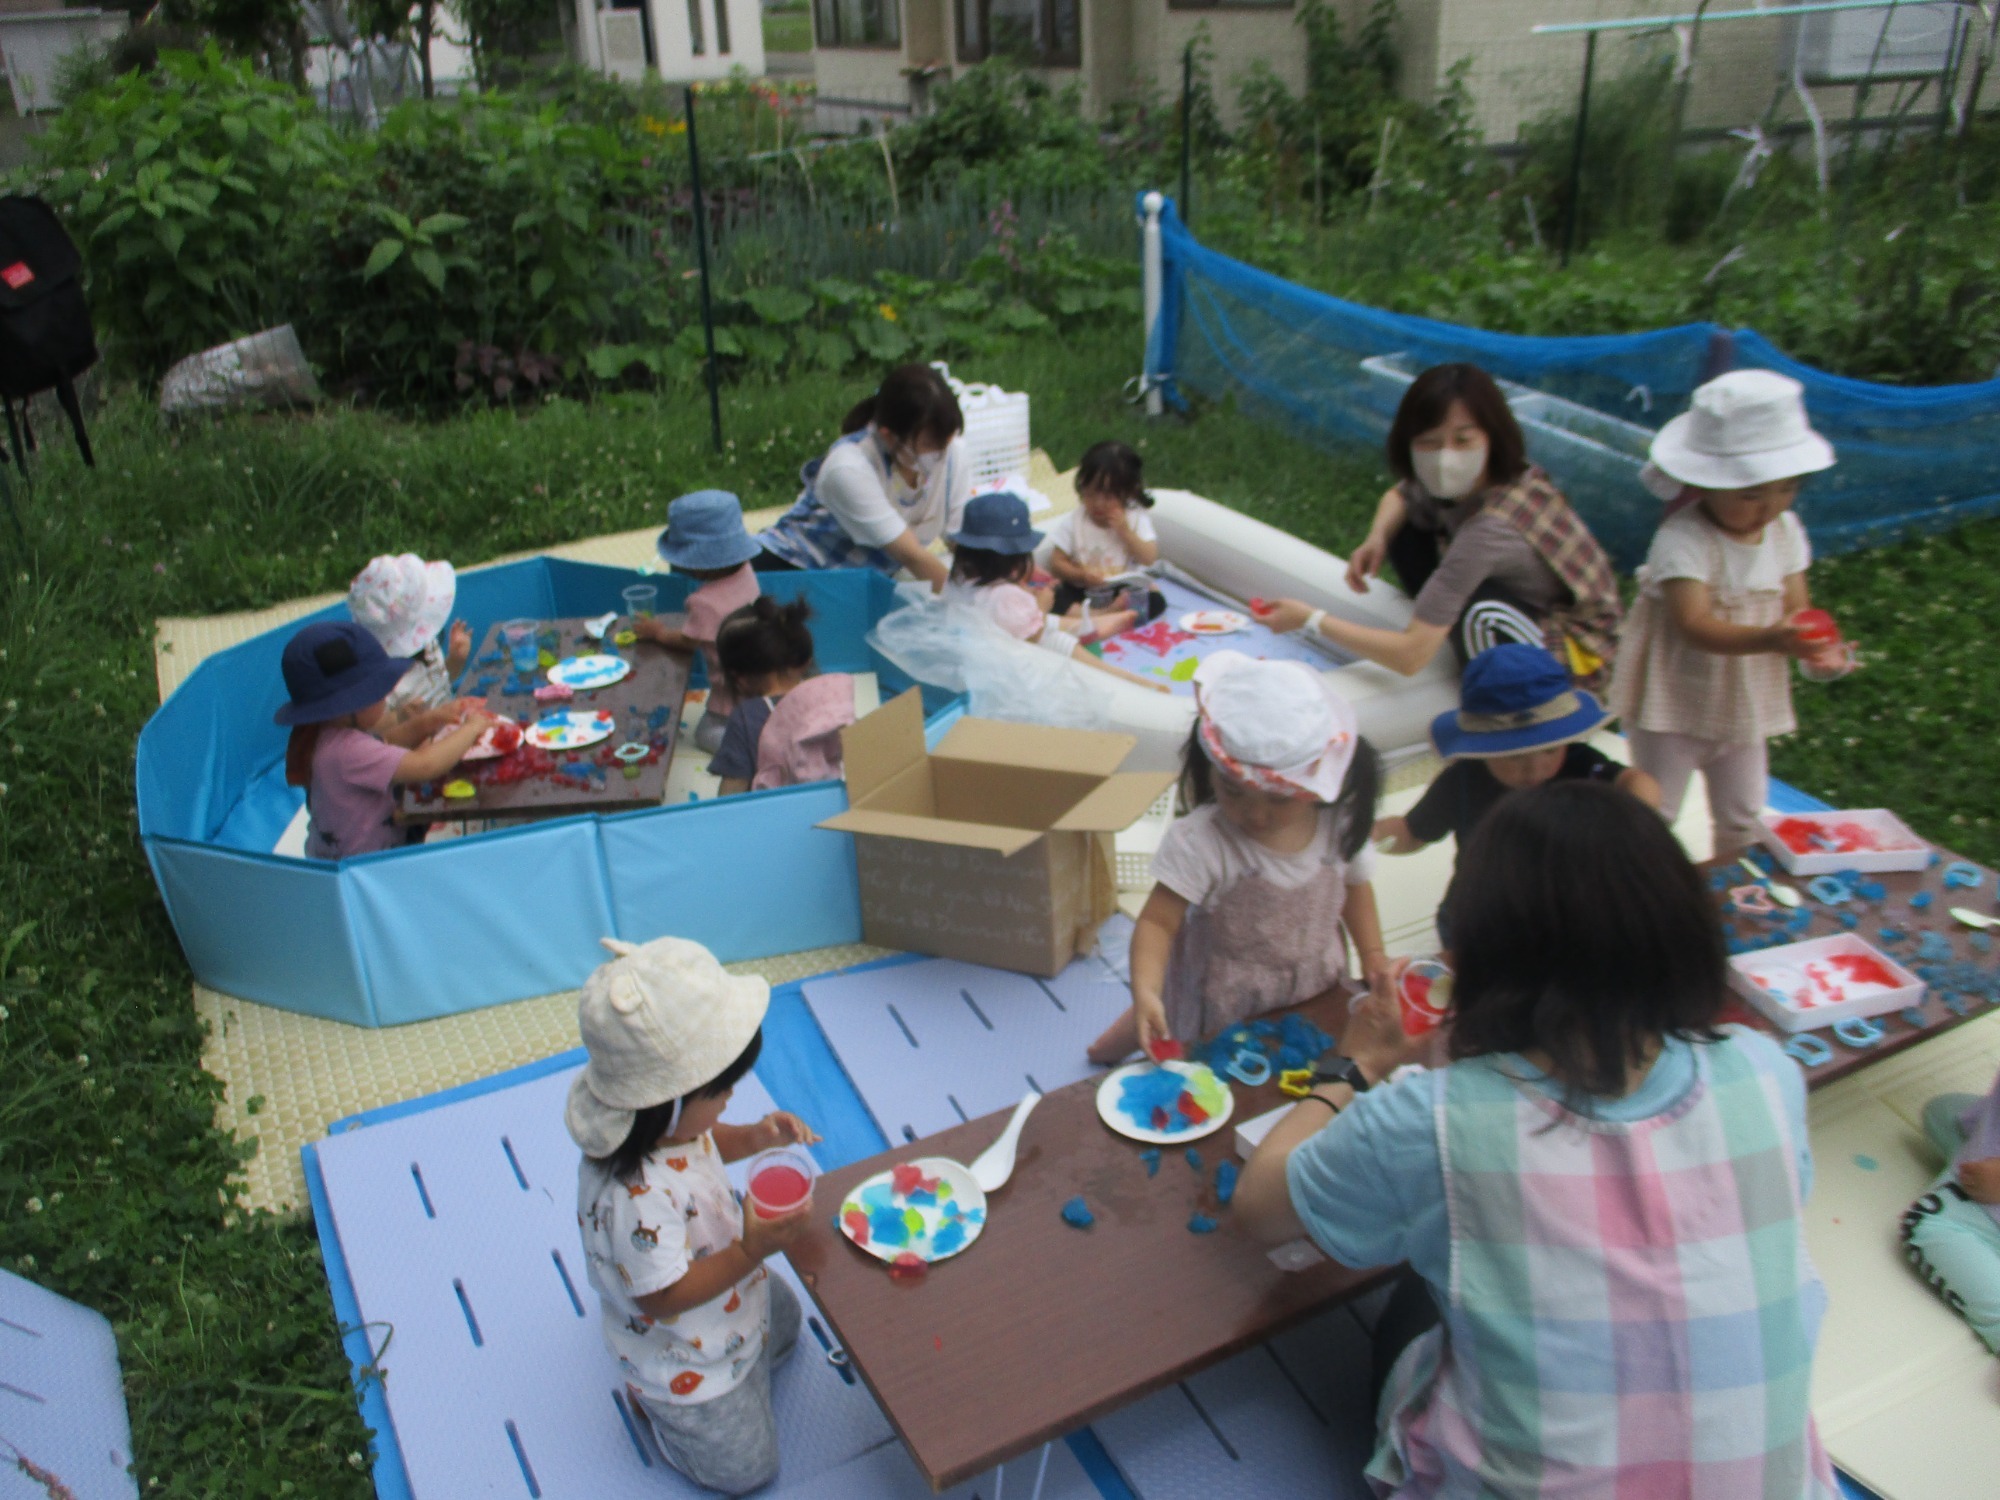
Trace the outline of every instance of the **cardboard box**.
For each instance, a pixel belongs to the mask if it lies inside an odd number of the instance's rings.
[[[1176,780],[1171,772],[1124,772],[1119,769],[1138,742],[1134,736],[966,718],[954,723],[934,752],[927,751],[920,695],[913,689],[846,729],[842,737],[850,810],[819,825],[853,834],[866,942],[1050,977],[1094,945],[1097,929],[1116,907],[1112,835],[1135,821]]]

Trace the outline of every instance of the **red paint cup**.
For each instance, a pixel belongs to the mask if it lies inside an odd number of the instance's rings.
[[[1425,1035],[1442,1023],[1450,1006],[1453,978],[1451,970],[1441,962],[1431,959],[1416,959],[1409,964],[1398,980],[1397,991],[1402,1026],[1406,1034],[1413,1037]]]
[[[809,1206],[818,1169],[810,1154],[799,1147],[782,1147],[760,1153],[750,1161],[748,1172],[748,1200],[759,1218],[781,1217]]]
[[[1839,643],[1842,638],[1838,626],[1828,612],[1817,608],[1810,608],[1796,612],[1789,621],[1795,628],[1801,641],[1811,645],[1828,646]]]

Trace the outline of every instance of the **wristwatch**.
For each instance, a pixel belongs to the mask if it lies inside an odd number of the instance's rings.
[[[1358,1095],[1369,1090],[1371,1084],[1357,1063],[1351,1058],[1337,1055],[1317,1069],[1314,1075],[1314,1083],[1342,1083],[1347,1085]]]

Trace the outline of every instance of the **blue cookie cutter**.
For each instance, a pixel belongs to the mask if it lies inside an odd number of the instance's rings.
[[[1885,1035],[1885,1029],[1879,1021],[1860,1017],[1850,1017],[1837,1023],[1833,1028],[1834,1034],[1844,1043],[1858,1050],[1864,1050],[1878,1044]]]
[[[1948,890],[1957,888],[1972,889],[1981,885],[1983,881],[1983,874],[1977,867],[1966,861],[1956,861],[1946,866],[1942,878],[1943,887]]]
[[[1225,1065],[1225,1071],[1233,1078],[1246,1086],[1254,1087],[1268,1082],[1272,1073],[1271,1061],[1261,1048],[1245,1047],[1237,1052]]]
[[[1833,875],[1819,875],[1807,881],[1807,889],[1814,899],[1824,905],[1835,905],[1845,903],[1852,899],[1853,891],[1845,881]]]
[[[1833,1049],[1817,1036],[1803,1033],[1793,1036],[1784,1043],[1782,1050],[1795,1060],[1808,1067],[1822,1066],[1832,1061],[1834,1056]]]

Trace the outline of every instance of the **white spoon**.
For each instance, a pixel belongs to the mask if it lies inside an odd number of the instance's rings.
[[[1987,916],[1964,907],[1955,907],[1950,909],[1950,915],[1964,925],[1978,929],[1988,929],[2000,926],[2000,917]]]
[[[983,1192],[992,1194],[1007,1183],[1014,1169],[1017,1143],[1027,1117],[1042,1097],[1041,1093],[1029,1092],[1020,1102],[1000,1136],[970,1164],[968,1170]]]

